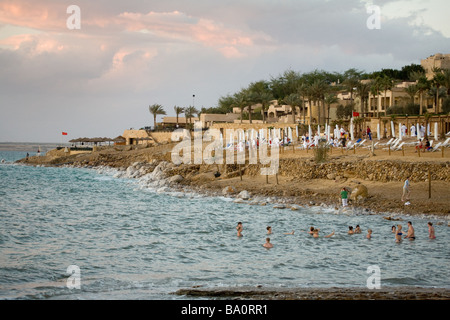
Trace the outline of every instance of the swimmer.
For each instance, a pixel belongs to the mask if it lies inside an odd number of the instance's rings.
[[[429,236],[430,239],[436,239],[435,232],[434,228],[431,222],[428,222],[428,226]]]
[[[392,233],[396,233],[396,228],[397,227],[393,226],[392,225],[391,230]]]
[[[267,234],[272,234],[272,230],[271,226],[267,226],[266,230],[267,228]]]
[[[361,233],[361,230],[359,225],[356,225],[356,227],[354,231],[354,233],[359,233],[357,234]]]
[[[308,230],[308,234],[313,234],[315,229],[313,226],[311,226],[309,232]]]
[[[349,229],[348,234],[353,234],[356,232],[353,231],[353,227],[351,226],[349,226]]]
[[[400,237],[403,235],[402,230],[402,226],[400,225],[397,226],[397,232],[396,230],[395,236],[396,242],[401,242],[402,238]]]
[[[263,244],[263,247],[268,248],[272,248],[273,246],[272,242],[271,244],[270,242],[270,238],[266,238],[266,243]]]
[[[243,222],[238,222],[236,229],[237,231],[237,235],[238,237],[242,237],[243,236],[242,233],[243,228],[242,223]]]
[[[408,229],[407,234],[404,238],[406,239],[407,238],[411,240],[415,240],[415,236],[414,229],[412,225],[411,221],[408,221]]]
[[[368,229],[367,233],[368,232],[366,236],[367,239],[371,239],[372,231],[371,229]]]
[[[293,230],[289,233],[283,233],[286,235],[293,235],[294,234],[294,230]]]
[[[315,238],[319,238],[319,230],[321,229],[314,229],[313,233],[313,237]],[[326,236],[323,237],[328,238],[334,235],[334,230],[332,233]]]

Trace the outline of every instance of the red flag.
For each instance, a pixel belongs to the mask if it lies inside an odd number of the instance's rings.
[[[358,117],[359,115],[359,113],[357,112],[353,112],[353,117]]]
[[[67,135],[67,132],[62,132],[62,135]]]

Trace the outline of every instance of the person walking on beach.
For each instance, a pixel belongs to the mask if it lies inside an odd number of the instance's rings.
[[[406,234],[405,239],[415,240],[415,234],[414,229],[412,225],[411,221],[408,221],[407,223],[408,227],[407,236]]]
[[[345,187],[343,187],[340,193],[342,202],[342,206],[345,207],[349,206],[348,205],[348,192]]]
[[[263,244],[263,247],[268,248],[272,248],[273,246],[272,242],[271,244],[270,242],[270,238],[266,238],[266,243]]]
[[[367,137],[370,139],[368,140],[372,140],[372,135],[371,130],[369,126],[368,125],[366,131]]]
[[[238,222],[236,229],[237,231],[237,235],[238,237],[242,237],[243,236],[242,233],[243,227],[242,222]]]
[[[428,226],[429,236],[430,239],[436,239],[435,232],[433,225],[431,222],[428,222]]]
[[[409,179],[410,177],[408,176],[404,183],[403,187],[403,191],[401,201],[406,203],[404,204],[406,205],[411,204],[409,203],[410,189],[410,183]]]

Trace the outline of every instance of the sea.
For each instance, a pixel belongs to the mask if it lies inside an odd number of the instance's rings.
[[[201,195],[194,192],[167,191],[158,193],[155,189],[142,187],[138,179],[117,178],[113,169],[30,166],[14,163],[19,159],[36,154],[36,145],[15,147],[10,145],[0,149],[0,205],[0,299],[101,300],[179,300],[192,298],[173,294],[179,289],[193,287],[216,288],[254,286],[277,288],[305,288],[394,287],[450,288],[450,231],[448,218],[421,215],[399,216],[402,221],[388,221],[380,214],[349,209],[345,211],[323,206],[301,208],[297,210],[275,208],[269,201],[264,207],[235,202],[233,198]],[[407,221],[411,221],[416,233],[416,239],[396,243],[391,229],[392,225],[402,224],[407,230]],[[436,239],[428,239],[428,221],[435,225]],[[361,226],[362,234],[347,235],[348,226]],[[319,228],[321,237],[314,238],[306,232],[312,226]],[[236,228],[238,221],[243,223],[243,237],[237,237]],[[261,245],[270,237],[273,248],[267,249]],[[372,239],[366,239],[367,229],[372,229]],[[273,234],[267,235],[267,225],[272,227]],[[328,238],[323,237],[333,231],[335,236]]]

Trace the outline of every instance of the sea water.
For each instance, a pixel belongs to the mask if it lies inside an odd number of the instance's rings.
[[[322,287],[366,287],[371,274],[368,268],[374,266],[378,267],[381,287],[410,286],[450,288],[450,271],[449,228],[444,218],[415,216],[403,217],[404,221],[396,222],[383,219],[381,215],[362,214],[351,210],[344,212],[330,208],[312,207],[298,210],[276,209],[270,203],[265,206],[236,203],[229,198],[204,196],[193,193],[177,192],[160,193],[139,186],[139,180],[115,178],[113,173],[100,173],[94,169],[59,167],[38,167],[15,164],[15,160],[25,157],[26,152],[2,151],[0,157],[5,163],[0,164],[0,299],[185,299],[172,293],[178,289],[195,286],[210,287],[246,286],[317,288]],[[417,240],[396,243],[390,226],[401,223],[406,231],[406,221],[413,222]],[[270,237],[274,247],[270,249],[262,248],[269,224],[274,230]],[[427,221],[434,222],[437,238],[433,240],[428,239]],[[320,229],[321,238],[315,239],[306,232],[311,225]],[[347,235],[348,226],[361,225],[362,234]],[[243,237],[237,237],[236,226],[240,220],[243,224]],[[372,239],[365,239],[368,227],[373,230]],[[330,238],[322,237],[334,230],[336,234]],[[293,230],[294,235],[285,235]]]

